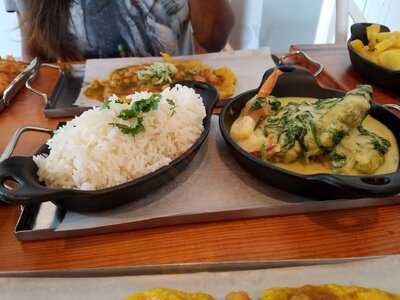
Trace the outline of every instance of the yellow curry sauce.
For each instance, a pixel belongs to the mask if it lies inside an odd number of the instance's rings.
[[[301,174],[334,173],[350,175],[360,175],[383,174],[394,172],[398,169],[399,159],[399,151],[396,139],[393,134],[385,125],[368,115],[365,118],[365,113],[368,113],[369,107],[357,105],[351,106],[351,101],[359,102],[360,95],[351,95],[346,98],[350,104],[342,108],[351,112],[346,115],[355,119],[348,123],[353,125],[347,127],[347,132],[342,134],[341,141],[331,145],[330,154],[320,154],[314,151],[314,155],[307,157],[301,151],[301,147],[296,145],[286,152],[286,157],[284,158],[277,156],[265,159],[271,163],[282,168]],[[242,111],[240,116],[234,123],[231,128],[231,136],[243,149],[253,154],[259,152],[260,147],[269,142],[270,136],[265,133],[265,128],[259,125],[254,126],[254,121],[247,117],[250,105],[255,104],[252,98]],[[284,98],[275,98],[280,104],[282,108],[291,103],[296,103],[300,107],[303,105],[313,105],[317,103],[319,99],[294,97],[288,97]],[[333,168],[332,155],[335,151],[344,154],[348,157],[347,164],[340,168]],[[371,136],[376,137],[381,141],[387,141],[390,145],[385,148],[386,152],[379,153],[370,146]],[[253,126],[253,132],[245,138],[246,127],[250,127]],[[333,118],[344,119],[344,115],[340,112],[333,114]],[[367,135],[361,134],[357,130],[360,122]],[[325,116],[329,110],[333,110],[333,105],[323,112]],[[358,160],[356,162],[352,161],[352,156],[356,156]],[[358,111],[364,109],[364,112],[357,115]],[[330,120],[329,124],[337,120]],[[324,143],[329,145],[330,141]],[[323,117],[318,121],[322,122]],[[357,124],[357,117],[359,120]],[[357,167],[354,166],[358,163]]]
[[[325,284],[327,285],[313,286],[309,285],[298,288],[272,288],[265,290],[263,294],[259,299],[264,300],[316,300],[324,299],[325,300],[365,300],[369,299],[374,300],[400,300],[400,296],[377,289],[352,286],[344,286],[333,284]]]

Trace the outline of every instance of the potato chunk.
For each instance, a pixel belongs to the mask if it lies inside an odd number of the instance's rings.
[[[255,120],[249,116],[243,116],[235,120],[231,127],[230,133],[232,137],[235,141],[237,141],[249,138],[250,136],[253,132],[255,128],[256,124]]]

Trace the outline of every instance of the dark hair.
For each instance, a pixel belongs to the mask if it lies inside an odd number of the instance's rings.
[[[70,7],[73,0],[31,0],[25,2],[27,6],[23,16],[23,20],[26,31],[27,45],[36,52],[39,57],[46,61],[52,61],[61,60],[68,61],[81,59],[82,55],[75,44],[69,31],[70,13]]]

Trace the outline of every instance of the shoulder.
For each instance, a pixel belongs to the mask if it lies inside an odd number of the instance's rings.
[[[24,0],[3,0],[6,12],[22,12],[25,10],[26,4]]]

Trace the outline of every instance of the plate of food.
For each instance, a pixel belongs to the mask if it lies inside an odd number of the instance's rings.
[[[185,80],[205,82],[214,86],[217,90],[221,99],[226,99],[234,94],[236,82],[236,76],[230,68],[226,67],[222,67],[214,69],[198,60],[193,59],[191,60],[175,59],[166,53],[161,53],[163,61],[128,66],[114,70],[109,74],[107,79],[103,80],[92,80],[84,91],[85,96],[92,99],[103,101],[113,95],[122,96],[130,95],[135,92],[145,91],[154,92],[160,92],[174,82]]]
[[[217,92],[210,84],[186,81],[176,84],[160,93],[140,92],[124,97],[113,96],[101,106],[88,110],[54,132],[52,137],[31,157],[11,157],[0,163],[0,199],[8,203],[19,204],[37,203],[50,201],[68,210],[89,211],[106,209],[135,200],[172,179],[189,164],[208,136],[212,112],[218,98]],[[14,182],[13,187],[5,182]]]
[[[4,58],[0,57],[0,112],[7,106],[9,105],[12,99],[24,85],[31,73],[37,68],[39,60],[35,59],[28,65],[22,62],[18,61],[12,56],[8,56]]]
[[[267,182],[282,189],[318,199],[381,197],[400,193],[399,151],[398,146],[400,127],[399,117],[372,100],[372,86],[362,85],[351,91],[346,92],[321,88],[313,77],[306,71],[291,66],[267,71],[260,89],[246,92],[227,103],[220,116],[220,129],[227,144],[238,161],[252,173]]]
[[[262,74],[267,69],[274,65],[268,49],[261,49],[257,50],[246,50],[217,53],[201,54],[190,56],[173,57],[163,52],[160,57],[97,59],[87,60],[81,93],[74,105],[87,106],[99,105],[111,95],[123,96],[138,91],[146,91],[157,92],[177,81],[186,80],[203,82],[213,85],[218,91],[220,100],[224,101],[241,92],[255,87],[257,74]]]
[[[330,259],[284,260],[212,263],[152,265],[112,268],[98,268],[63,271],[35,272],[20,272],[2,273],[4,278],[0,278],[0,291],[4,299],[46,299],[50,296],[57,299],[92,299],[101,300],[105,299],[132,300],[169,300],[173,299],[188,300],[283,300],[295,300],[299,299],[312,300],[350,300],[400,300],[400,288],[398,284],[399,272],[399,256],[384,256],[382,257]],[[22,283],[25,289],[20,289]]]
[[[258,298],[260,300],[295,300],[299,299],[310,300],[332,299],[339,300],[345,300],[349,299],[356,300],[372,299],[377,300],[395,300],[400,299],[400,297],[392,293],[377,289],[357,286],[330,284],[322,285],[307,285],[299,287],[278,287],[265,289]],[[156,288],[138,292],[127,297],[123,300],[167,300],[171,299],[194,300],[212,300],[216,299],[212,295],[202,292],[188,292],[175,289],[165,288]],[[226,295],[225,300],[250,300],[252,299],[246,291],[233,291]]]
[[[368,23],[357,23],[351,26],[351,37],[347,44],[350,57],[353,67],[368,82],[375,83],[385,88],[399,92],[400,90],[400,32],[390,32],[389,28],[383,25]]]

